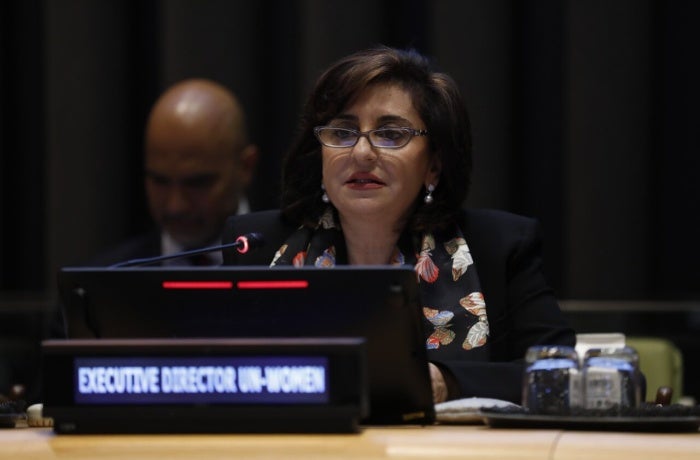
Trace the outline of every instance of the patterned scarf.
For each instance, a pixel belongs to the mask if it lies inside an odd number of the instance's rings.
[[[420,288],[423,313],[428,323],[426,329],[429,333],[425,344],[429,350],[435,350],[459,343],[463,349],[468,351],[485,345],[489,335],[489,326],[485,303],[475,266],[467,244],[459,228],[455,226],[450,230],[437,234],[425,233],[420,239],[420,248],[408,238],[402,238],[394,252],[391,265],[411,264],[416,272]],[[298,267],[309,266],[326,268],[348,263],[343,233],[334,220],[332,212],[328,210],[321,218],[316,228],[301,227],[286,240],[276,253],[270,266],[290,265]]]

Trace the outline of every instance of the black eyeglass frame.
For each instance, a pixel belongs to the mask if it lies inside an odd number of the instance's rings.
[[[372,147],[386,149],[397,149],[405,147],[415,136],[428,136],[428,130],[418,130],[407,127],[380,128],[363,132],[354,129],[328,126],[316,126],[313,130],[315,136],[322,145],[333,148],[350,148],[355,146],[361,137],[366,137]],[[381,131],[401,131],[410,135],[403,144],[394,146],[376,145],[370,136]],[[324,142],[321,138],[321,132],[325,130],[339,130],[356,135],[354,143],[347,145],[334,145]]]

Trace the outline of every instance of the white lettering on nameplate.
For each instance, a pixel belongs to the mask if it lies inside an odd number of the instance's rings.
[[[262,403],[293,402],[305,403],[314,402],[326,402],[328,398],[327,379],[327,359],[315,357],[301,358],[280,357],[204,358],[115,358],[111,357],[99,358],[75,358],[76,384],[74,394],[77,403],[98,404],[131,403],[214,402]]]

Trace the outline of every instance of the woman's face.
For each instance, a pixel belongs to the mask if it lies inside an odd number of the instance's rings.
[[[361,137],[353,147],[341,148],[322,146],[323,180],[327,195],[340,214],[341,220],[354,219],[371,219],[393,225],[403,225],[418,194],[429,184],[437,185],[439,167],[431,160],[427,136],[413,136],[405,146],[395,149],[372,147],[367,137]],[[368,87],[347,107],[326,125],[351,129],[363,132],[383,128],[405,127],[421,130],[427,129],[414,107],[409,93],[396,84],[376,84]]]

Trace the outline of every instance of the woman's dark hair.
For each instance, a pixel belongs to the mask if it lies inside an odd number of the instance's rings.
[[[436,156],[441,166],[440,180],[433,194],[434,200],[430,205],[423,204],[423,194],[416,197],[415,210],[406,227],[413,231],[428,231],[441,228],[454,221],[466,198],[470,183],[471,165],[471,133],[468,115],[456,83],[446,74],[433,71],[427,58],[413,50],[400,50],[387,47],[380,47],[358,52],[339,60],[320,76],[304,107],[296,140],[287,154],[283,165],[281,207],[284,214],[294,222],[314,227],[327,205],[321,199],[322,164],[321,147],[313,132],[314,127],[326,124],[341,112],[368,86],[378,83],[396,83],[410,94],[415,108],[427,128],[431,155]]]

